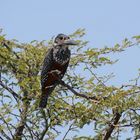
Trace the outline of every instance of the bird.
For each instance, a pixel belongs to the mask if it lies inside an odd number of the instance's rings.
[[[70,52],[69,46],[73,45],[77,45],[77,42],[71,39],[70,38],[70,37],[66,35],[61,33],[62,34],[58,34],[54,40],[54,42],[52,46],[47,52],[47,53],[44,59],[42,68],[41,73],[41,96],[39,106],[41,108],[46,108],[48,100],[48,99],[50,95],[58,84],[59,84],[59,80],[63,78],[69,64],[70,59],[71,55],[71,50]]]

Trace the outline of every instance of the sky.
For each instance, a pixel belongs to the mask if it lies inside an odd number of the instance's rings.
[[[0,8],[0,28],[3,28],[3,31],[6,35],[6,39],[16,39],[20,42],[29,42],[33,40],[37,40],[39,41],[44,40],[48,40],[59,33],[71,34],[72,33],[79,28],[86,28],[86,35],[84,39],[88,40],[90,47],[94,47],[99,48],[106,46],[110,47],[116,44],[121,42],[124,38],[130,38],[135,35],[140,35],[140,0],[103,0],[54,0],[0,0],[1,7]],[[133,78],[137,76],[137,69],[140,68],[140,45],[135,47],[127,50],[127,51],[117,55],[115,57],[121,59],[116,64],[110,68],[101,69],[96,72],[103,73],[110,71],[115,73],[116,75],[112,82],[114,84],[119,85],[128,81]]]

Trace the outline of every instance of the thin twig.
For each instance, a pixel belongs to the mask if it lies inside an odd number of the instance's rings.
[[[69,127],[69,128],[66,132],[62,140],[66,140],[65,139],[68,134],[73,128],[72,129],[73,124],[73,122]]]
[[[95,79],[105,87],[107,86],[97,77],[95,73],[93,73],[93,72],[87,65],[86,63],[87,70],[88,69],[89,70],[91,74],[95,77]]]
[[[33,133],[32,135],[32,130],[30,128],[27,124],[27,122],[25,125],[28,130],[30,134],[30,138],[33,140],[34,140]]]

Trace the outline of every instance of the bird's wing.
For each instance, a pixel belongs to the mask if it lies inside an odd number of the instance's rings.
[[[62,79],[67,70],[69,64],[69,60],[63,67],[62,76],[61,74],[61,79]]]
[[[53,61],[53,48],[52,48],[50,49],[49,49],[46,55],[44,60],[42,69],[41,74],[41,84],[42,88],[44,88],[46,80],[47,80],[48,73],[51,68]]]

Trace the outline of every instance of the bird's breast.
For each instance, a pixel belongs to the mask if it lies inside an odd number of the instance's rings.
[[[61,48],[57,49],[54,49],[53,54],[53,58],[56,63],[61,65],[65,65],[70,59],[70,50],[66,48]]]

